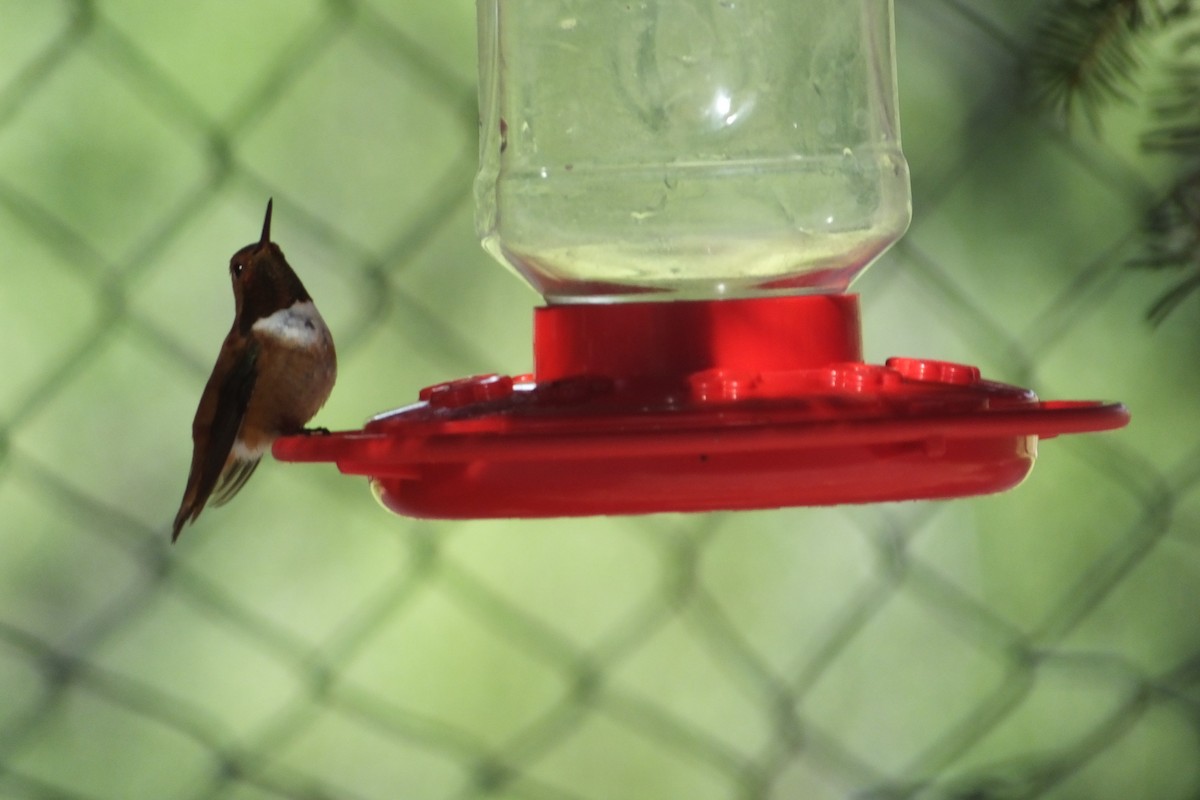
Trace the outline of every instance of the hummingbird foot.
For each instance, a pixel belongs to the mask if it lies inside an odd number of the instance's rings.
[[[300,431],[300,435],[309,436],[317,435],[322,436],[326,436],[331,435],[331,431],[327,428],[323,427],[318,427],[314,428],[304,428]]]

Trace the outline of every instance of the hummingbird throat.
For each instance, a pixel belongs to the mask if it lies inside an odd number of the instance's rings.
[[[290,307],[276,311],[271,314],[256,321],[250,330],[272,338],[286,345],[297,347],[309,347],[318,346],[329,337],[328,329],[313,301],[296,301]]]

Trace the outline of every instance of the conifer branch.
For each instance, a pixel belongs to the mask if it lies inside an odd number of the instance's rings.
[[[1142,136],[1142,145],[1149,150],[1172,154],[1189,160],[1200,158],[1200,33],[1183,39],[1177,46],[1176,55],[1166,70],[1166,86],[1155,98],[1153,110],[1159,122]]]
[[[1101,111],[1113,103],[1132,101],[1142,67],[1140,44],[1150,34],[1168,27],[1186,29],[1181,23],[1197,21],[1194,7],[1200,0],[1057,0],[1038,27],[1027,65],[1033,103],[1068,126],[1075,115],[1081,111],[1093,130],[1099,132]],[[1133,267],[1183,270],[1186,275],[1153,304],[1146,316],[1157,325],[1195,292],[1200,292],[1200,30],[1177,39],[1178,52],[1166,69],[1167,85],[1156,97],[1153,108],[1157,123],[1142,136],[1144,148],[1181,158],[1182,173],[1167,198],[1150,210],[1144,224],[1144,254],[1130,262]]]
[[[1185,271],[1186,275],[1153,304],[1147,313],[1147,318],[1155,325],[1159,324],[1194,292],[1200,289],[1200,170],[1192,172],[1179,181],[1167,198],[1150,211],[1145,224],[1145,251],[1142,256],[1131,261],[1131,266],[1154,269],[1172,269]]]
[[[1136,266],[1182,270],[1186,275],[1159,298],[1148,311],[1147,318],[1156,326],[1200,288],[1200,31],[1193,31],[1177,40],[1174,55],[1166,71],[1166,87],[1156,96],[1153,109],[1158,124],[1143,134],[1142,143],[1147,150],[1176,156],[1185,170],[1165,200],[1150,210],[1144,226],[1145,253],[1132,263]]]
[[[1136,35],[1148,20],[1144,0],[1060,0],[1054,9],[1047,14],[1036,35],[1029,63],[1029,74],[1033,100],[1037,105],[1068,125],[1078,108],[1082,111],[1094,130],[1098,130],[1100,110],[1113,101],[1129,101],[1129,93],[1141,64],[1135,48]]]

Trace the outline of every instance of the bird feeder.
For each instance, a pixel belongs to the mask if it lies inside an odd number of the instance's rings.
[[[743,509],[970,496],[1010,489],[1034,467],[1038,439],[1122,427],[1129,415],[1121,404],[1041,401],[1029,390],[983,379],[975,366],[921,358],[891,358],[881,365],[863,363],[858,299],[847,291],[856,278],[906,231],[911,215],[908,167],[901,149],[894,69],[892,3],[880,0],[478,0],[481,136],[476,195],[478,228],[485,248],[542,294],[547,303],[535,311],[532,374],[473,376],[425,388],[411,405],[375,416],[359,431],[279,439],[273,453],[282,461],[334,461],[344,473],[367,476],[380,502],[398,514],[434,518],[531,517]]]

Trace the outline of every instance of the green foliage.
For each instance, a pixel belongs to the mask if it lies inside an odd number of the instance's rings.
[[[1099,125],[1099,111],[1112,100],[1127,100],[1135,72],[1140,65],[1135,46],[1137,34],[1148,19],[1141,2],[1134,0],[1063,0],[1053,12],[1047,14],[1037,33],[1029,67],[1034,102],[1069,124],[1076,110],[1081,109],[1095,130]]]
[[[1115,102],[1134,102],[1143,64],[1139,52],[1144,39],[1152,33],[1196,22],[1191,0],[1060,0],[1045,16],[1037,32],[1028,63],[1032,99],[1039,108],[1068,126],[1077,112],[1085,116],[1094,132],[1099,132],[1101,111]],[[1167,85],[1153,100],[1156,124],[1142,136],[1145,149],[1181,158],[1180,176],[1165,199],[1151,209],[1146,218],[1144,253],[1131,263],[1137,267],[1181,269],[1190,273],[1152,305],[1146,316],[1157,325],[1200,285],[1200,139],[1200,31],[1180,37],[1171,61],[1166,65]]]
[[[1143,146],[1149,150],[1174,154],[1189,159],[1200,157],[1200,63],[1190,63],[1185,55],[1181,55],[1168,69],[1168,86],[1161,94],[1155,105],[1155,113],[1159,123],[1143,135]],[[1193,47],[1196,51],[1200,55],[1200,48]],[[1192,44],[1200,44],[1200,39]]]
[[[1155,302],[1147,312],[1148,319],[1155,324],[1160,323],[1194,291],[1200,288],[1200,171],[1195,171],[1179,180],[1168,197],[1153,208],[1147,216],[1145,227],[1145,249],[1143,255],[1131,262],[1133,266],[1161,269],[1178,269],[1189,273]]]
[[[1200,58],[1200,32],[1191,32],[1178,41],[1167,71],[1166,87],[1155,97],[1154,108],[1157,124],[1144,134],[1142,143],[1147,150],[1172,155],[1180,160],[1182,173],[1165,199],[1149,212],[1145,225],[1145,254],[1134,262],[1137,266],[1177,269],[1186,274],[1149,309],[1148,318],[1157,325],[1200,287]]]
[[[1033,99],[1038,106],[1069,123],[1077,109],[1081,111],[1095,130],[1099,128],[1099,112],[1112,101],[1130,101],[1142,63],[1138,50],[1143,34],[1187,18],[1191,12],[1191,0],[1062,0],[1045,15],[1038,29],[1030,56],[1029,67]]]

